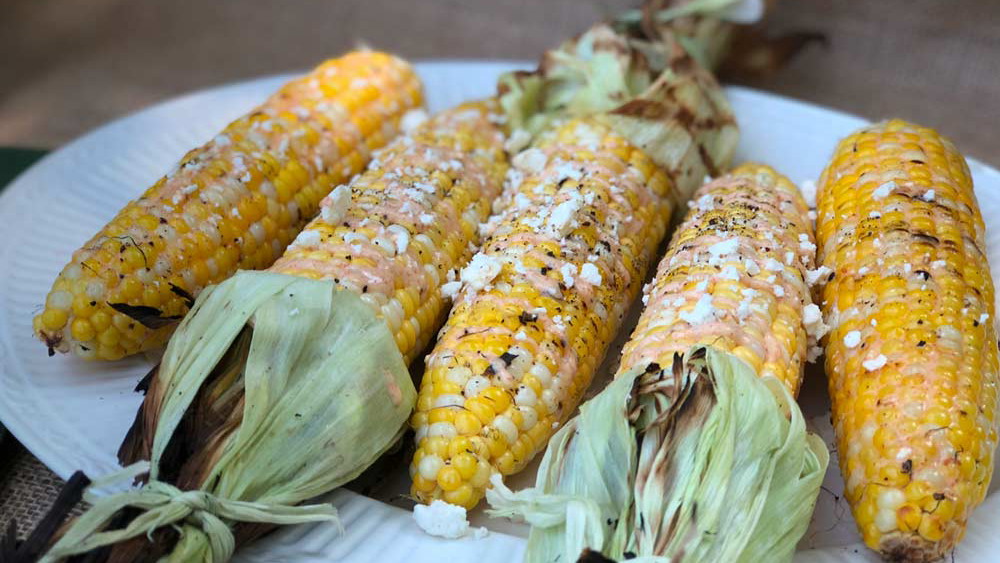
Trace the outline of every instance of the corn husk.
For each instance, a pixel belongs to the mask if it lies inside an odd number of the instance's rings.
[[[806,431],[804,419],[788,390],[774,378],[758,378],[751,367],[733,355],[698,346],[660,373],[627,372],[580,408],[580,413],[557,433],[545,454],[534,488],[512,492],[498,480],[486,495],[495,516],[521,516],[532,525],[525,557],[526,562],[575,561],[586,548],[616,560],[635,554],[634,561],[711,562],[790,561],[796,545],[807,528],[830,456],[820,438]]]
[[[406,365],[387,326],[358,296],[331,283],[266,272],[245,272],[204,291],[170,342],[156,378],[162,392],[149,463],[133,465],[117,478],[129,477],[148,469],[148,482],[138,489],[99,499],[47,553],[48,561],[153,533],[162,527],[177,526],[179,535],[168,559],[176,561],[223,561],[229,559],[236,544],[229,527],[232,522],[279,524],[337,519],[330,504],[295,506],[354,479],[398,439],[417,397]],[[160,467],[171,442],[207,379],[230,376],[229,391],[243,392],[241,422],[195,474],[203,476],[197,486],[179,487],[165,479]],[[120,530],[99,531],[125,507],[139,507],[144,511]]]
[[[701,184],[706,175],[716,176],[729,166],[738,140],[738,129],[730,106],[720,85],[708,70],[697,62],[679,40],[680,35],[665,29],[660,37],[649,41],[601,24],[547,53],[537,71],[508,73],[500,78],[500,102],[508,117],[510,128],[536,135],[569,116],[587,115],[610,124],[613,129],[639,147],[667,172],[674,184],[674,208],[679,216],[686,208],[682,205]]]

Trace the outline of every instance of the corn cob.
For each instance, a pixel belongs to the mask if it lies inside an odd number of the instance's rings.
[[[805,202],[794,185],[766,165],[746,164],[701,188],[671,242],[654,279],[645,289],[645,308],[627,345],[614,381],[593,399],[554,438],[542,461],[534,488],[513,492],[497,481],[487,495],[496,515],[522,515],[532,524],[525,561],[575,560],[586,548],[616,560],[647,556],[682,562],[788,560],[807,527],[829,458],[820,438],[806,434],[804,420],[794,403],[809,348],[823,327],[819,310],[811,301],[808,279],[816,248]]]
[[[806,274],[813,268],[816,249],[806,203],[794,185],[767,165],[743,164],[724,177],[704,186],[696,193],[687,217],[675,233],[643,300],[646,306],[628,343],[624,346],[618,374],[623,374],[641,365],[671,365],[674,354],[683,354],[695,345],[706,345],[731,354],[748,363],[760,377],[773,376],[785,384],[794,396],[799,390],[809,344],[816,345],[815,335],[808,339],[806,328],[819,329],[819,309],[812,304]],[[808,309],[809,323],[803,322]]]
[[[553,62],[534,74],[501,78],[501,102],[514,125],[540,132],[532,147],[516,156],[497,209],[506,210],[487,223],[484,246],[449,289],[463,288],[427,364],[413,421],[418,445],[410,468],[413,495],[423,503],[438,499],[470,508],[480,501],[493,474],[506,475],[521,471],[577,406],[637,290],[677,202],[686,200],[705,174],[727,164],[735,144],[735,130],[728,105],[714,80],[671,39],[641,47],[599,25],[547,57]],[[596,80],[575,99],[562,89],[569,74],[579,71],[596,52],[618,60],[618,70],[602,76],[609,64],[580,80]],[[624,75],[644,88],[625,99],[619,89],[600,97],[601,87],[622,84]],[[633,63],[648,60],[638,52],[658,53],[664,68]]]
[[[324,198],[320,211],[267,272],[243,272],[207,290],[171,341],[159,371],[151,380],[146,399],[118,456],[125,465],[151,459],[149,490],[161,491],[166,480],[179,491],[202,491],[221,502],[250,501],[277,511],[300,510],[303,521],[335,518],[321,505],[290,507],[352,480],[397,440],[417,395],[404,364],[422,350],[444,318],[441,290],[448,272],[469,259],[478,240],[478,229],[499,192],[507,165],[496,100],[465,104],[438,115],[376,153],[366,171]],[[178,519],[179,538],[169,525],[177,519],[178,509],[170,502],[142,504],[151,529],[111,537],[110,561],[155,561],[167,554],[179,560],[224,560],[232,553],[218,550],[220,532],[196,525],[197,519]],[[324,307],[354,323],[358,317],[354,302],[386,333],[387,351],[369,334],[347,334],[329,341],[330,333],[343,330],[335,323],[315,332],[308,332]],[[255,520],[231,519],[236,546],[263,534],[282,518]],[[82,541],[92,541],[101,521],[91,520],[68,541],[56,545],[51,557],[88,551]],[[287,341],[268,339],[265,323],[291,335]],[[239,318],[241,314],[255,320],[250,343]],[[110,518],[106,506],[119,502],[112,497],[94,508]],[[216,351],[217,363],[205,365],[206,348]],[[162,434],[164,426],[180,420],[173,436]],[[354,371],[341,367],[361,357],[363,366]],[[251,381],[251,373],[264,371],[265,381]],[[286,303],[277,323],[270,312]],[[229,332],[214,329],[214,323],[229,323]],[[155,540],[152,546],[140,535],[149,532]],[[260,404],[281,394],[269,408]],[[260,289],[276,286],[273,296]],[[186,404],[182,394],[196,393]]]
[[[488,217],[507,168],[503,134],[498,125],[499,114],[495,99],[461,105],[438,115],[431,122],[380,151],[367,170],[349,185],[336,188],[323,202],[321,214],[303,230],[281,258],[269,269],[273,272],[330,281],[361,296],[387,323],[407,364],[423,351],[440,325],[446,304],[440,292],[449,272],[467,263],[478,243],[478,226]]]
[[[841,141],[817,188],[819,254],[823,265],[833,270],[833,277],[823,290],[824,313],[832,328],[826,343],[826,366],[846,495],[865,543],[890,560],[931,561],[950,551],[961,538],[973,508],[982,501],[990,481],[997,438],[996,418],[998,370],[993,285],[985,253],[984,227],[966,162],[952,143],[934,131],[898,119],[866,127]]]
[[[42,312],[34,319],[35,334],[53,351],[71,351],[84,358],[113,360],[161,345],[202,288],[226,279],[238,269],[268,268],[315,212],[330,188],[362,170],[372,150],[383,145],[397,133],[401,115],[421,104],[420,84],[411,67],[399,59],[379,52],[358,51],[327,62],[305,77],[290,82],[257,109],[235,121],[205,145],[188,153],[174,169],[121,211],[79,250],[55,280]]]
[[[432,354],[428,356],[413,424],[418,445],[411,468],[414,495],[423,502],[437,497],[468,508],[480,501],[493,471],[508,475],[521,470],[574,408],[587,386],[637,289],[670,217],[670,180],[648,156],[610,128],[588,120],[568,122],[549,139],[515,157],[514,187],[514,205],[495,222],[493,233],[461,276],[465,285]]]

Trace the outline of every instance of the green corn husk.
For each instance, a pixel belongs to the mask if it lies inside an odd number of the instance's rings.
[[[683,205],[708,175],[716,176],[729,165],[736,148],[738,131],[732,111],[721,87],[709,71],[702,67],[679,42],[678,35],[666,30],[655,41],[637,38],[602,24],[593,27],[578,37],[547,53],[538,70],[528,73],[522,72],[508,73],[500,78],[500,102],[508,117],[510,128],[536,135],[552,128],[554,124],[568,116],[587,115],[610,124],[616,131],[641,148],[669,174],[674,184],[674,207],[678,215],[684,211]]]
[[[168,556],[170,561],[225,561],[236,546],[228,522],[282,524],[337,519],[331,505],[295,506],[353,480],[399,438],[417,396],[407,368],[387,325],[356,295],[325,282],[272,273],[241,271],[229,280],[204,291],[171,340],[156,379],[163,390],[149,464],[139,463],[118,476],[127,478],[148,469],[150,479],[142,488],[91,500],[94,504],[44,557],[47,562],[152,533],[163,526],[177,526],[180,537]],[[204,467],[197,487],[179,488],[160,479],[165,450],[207,379],[218,374],[217,365],[234,357],[240,358],[235,366],[245,398],[242,402],[242,423]],[[100,531],[121,509],[130,506],[146,509],[122,530]],[[243,354],[227,354],[232,347],[247,351]]]
[[[787,389],[778,380],[758,378],[751,367],[734,356],[707,347],[695,347],[666,370],[653,374],[637,371],[626,373],[581,407],[580,413],[554,436],[543,459],[534,488],[513,493],[498,480],[486,495],[495,516],[523,516],[532,526],[525,558],[529,562],[575,561],[586,548],[617,560],[634,553],[637,562],[731,562],[790,561],[797,542],[806,531],[830,456],[820,438],[806,431],[803,416]]]

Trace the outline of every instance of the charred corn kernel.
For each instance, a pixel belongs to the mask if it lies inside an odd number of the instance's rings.
[[[812,304],[806,275],[816,259],[807,205],[796,187],[786,178],[765,165],[745,164],[696,191],[690,211],[675,233],[644,299],[647,304],[631,337],[623,349],[619,375],[642,365],[655,376],[672,365],[675,353],[682,354],[699,343],[732,353],[757,369],[759,375],[773,375],[786,384],[793,394],[799,389],[808,350],[823,332],[818,308]]]
[[[64,291],[97,302],[93,308],[82,312],[50,301],[34,322],[34,333],[53,351],[73,351],[86,358],[111,359],[96,339],[98,332],[74,331],[75,322],[99,314],[143,321],[116,325],[128,347],[110,352],[115,358],[156,347],[165,341],[176,323],[171,322],[188,311],[188,300],[207,285],[229,278],[238,268],[266,269],[315,213],[323,194],[360,171],[371,151],[385,144],[396,133],[402,115],[421,104],[421,88],[414,71],[403,61],[379,52],[359,51],[325,63],[305,77],[291,82],[251,113],[235,121],[208,143],[186,154],[177,167],[124,209],[75,253],[57,279],[53,289],[65,284]],[[175,289],[154,303],[145,301],[145,288],[158,285]],[[359,81],[369,84],[374,95],[359,99],[351,90]],[[232,260],[209,263],[223,249],[232,249]],[[290,211],[278,202],[293,193],[297,203]]]
[[[972,508],[983,500],[991,478],[996,441],[998,368],[993,287],[985,252],[985,230],[965,160],[952,144],[932,130],[898,120],[869,126],[842,140],[817,187],[817,233],[820,261],[836,274],[822,291],[831,330],[825,345],[826,365],[846,495],[866,543],[890,560],[931,561],[946,555],[963,535]],[[866,509],[871,491],[888,486],[903,487],[906,504],[891,515]]]
[[[336,285],[360,295],[387,323],[408,363],[424,349],[435,333],[446,301],[440,299],[444,280],[436,273],[450,271],[466,263],[478,241],[475,227],[488,217],[492,201],[499,193],[507,165],[503,150],[504,136],[494,118],[495,102],[474,102],[443,112],[378,152],[369,168],[347,185],[339,186],[324,199],[319,216],[309,223],[270,270],[280,273],[334,281]],[[424,381],[435,389],[434,401],[421,396],[419,417],[427,431],[418,436],[418,440],[433,432],[454,437],[471,424],[460,409],[463,387],[443,378]],[[473,237],[464,236],[462,229],[441,226],[470,226]],[[446,458],[449,452],[446,443],[435,453]],[[453,255],[445,250],[448,242],[458,249]]]
[[[634,295],[665,229],[672,210],[672,186],[665,173],[625,139],[595,120],[576,120],[549,133],[536,146],[518,155],[503,198],[517,201],[485,226],[492,233],[462,274],[463,285],[450,316],[427,363],[421,394],[438,393],[438,382],[447,381],[457,366],[468,375],[462,389],[464,415],[455,419],[461,435],[474,430],[484,438],[487,450],[462,453],[461,487],[439,482],[432,492],[415,486],[412,493],[423,503],[439,497],[452,502],[459,498],[448,493],[468,489],[462,506],[472,507],[483,497],[491,471],[507,475],[522,470],[558,427],[552,423],[572,414]],[[433,404],[436,399],[418,401],[418,410]],[[416,426],[418,436],[430,431],[429,427]]]

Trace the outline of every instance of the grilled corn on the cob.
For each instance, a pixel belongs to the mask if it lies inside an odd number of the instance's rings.
[[[646,306],[626,348],[615,381],[583,407],[552,441],[540,467],[535,488],[513,493],[500,483],[486,494],[498,515],[522,514],[533,525],[525,561],[575,560],[586,548],[616,559],[647,556],[687,562],[788,560],[807,526],[829,458],[821,439],[806,434],[803,417],[794,404],[809,346],[822,326],[818,307],[812,305],[807,281],[815,250],[806,204],[794,185],[765,165],[744,165],[697,191],[689,213],[678,229],[644,298]]]
[[[177,560],[226,561],[235,545],[253,538],[276,524],[335,518],[329,506],[294,506],[352,480],[389,447],[400,434],[417,398],[405,363],[421,350],[440,324],[445,303],[440,294],[448,272],[468,260],[478,239],[478,228],[499,193],[507,164],[496,101],[467,104],[440,114],[376,154],[367,170],[345,186],[339,186],[323,201],[320,212],[268,272],[242,272],[205,291],[170,342],[135,423],[119,455],[126,464],[151,459],[150,483],[126,497],[101,499],[53,549],[49,557],[64,557],[114,542],[109,561],[155,561],[168,554]],[[132,504],[146,510],[129,529],[98,532],[121,508]],[[202,505],[175,496],[202,490],[210,501]],[[221,515],[230,523],[220,526],[213,518]],[[254,503],[251,510],[241,510],[244,501]],[[148,532],[156,540],[152,545],[142,536]]]
[[[810,314],[810,328],[820,328],[819,310],[812,302],[806,274],[814,265],[816,248],[805,202],[795,185],[766,165],[743,164],[728,175],[702,187],[691,202],[692,210],[675,234],[644,299],[646,306],[628,343],[624,347],[618,374],[623,374],[641,365],[669,366],[674,353],[683,354],[693,346],[702,345],[732,354],[749,364],[760,377],[773,376],[785,384],[793,395],[798,393],[809,344],[803,315]]]
[[[319,201],[335,186],[362,170],[372,152],[396,135],[401,116],[422,103],[421,87],[412,67],[398,58],[378,52],[358,51],[325,63],[308,75],[289,83],[256,109],[235,121],[205,145],[186,154],[177,167],[131,203],[76,252],[54,282],[42,312],[34,319],[34,332],[52,351],[73,352],[84,358],[112,360],[158,346],[165,341],[200,289],[226,279],[238,269],[268,268],[318,209]]]
[[[991,478],[997,437],[998,364],[993,285],[986,256],[984,224],[977,204],[967,163],[952,143],[932,130],[896,119],[867,127],[841,141],[817,188],[817,234],[821,262],[834,273],[823,291],[824,311],[831,328],[826,345],[826,366],[846,495],[865,542],[891,560],[934,561],[952,549],[963,534],[972,509],[983,500]]]
[[[659,77],[629,76],[647,88],[622,100],[622,91],[613,91],[605,101],[588,89],[586,97],[568,102],[564,92],[529,97],[545,90],[550,74],[557,89],[583,64],[575,60],[605,48],[614,57],[641,57],[633,43],[603,27],[594,28],[550,57],[566,66],[549,65],[537,75],[519,75],[502,83],[512,96],[500,98],[515,124],[542,131],[533,147],[515,156],[500,207],[507,210],[490,221],[482,250],[462,272],[455,306],[428,361],[412,423],[416,430],[417,449],[410,468],[413,496],[425,503],[437,498],[470,508],[481,500],[492,474],[508,475],[522,470],[578,405],[644,276],[677,202],[686,200],[707,172],[727,165],[735,144],[735,128],[728,105],[714,79],[668,37],[663,44],[647,45],[646,53],[659,52],[667,68]],[[569,115],[594,114],[558,125],[560,112],[538,111],[535,102],[570,108]],[[621,85],[630,67],[623,62],[620,75],[607,76],[600,86]],[[537,110],[525,120],[520,112],[526,107]]]

